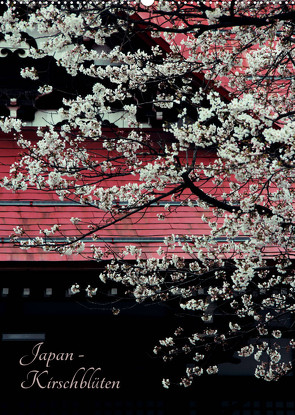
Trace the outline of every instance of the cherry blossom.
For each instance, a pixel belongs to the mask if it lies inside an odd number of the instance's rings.
[[[0,119],[0,128],[5,133],[13,131],[23,155],[10,167],[10,175],[1,178],[1,186],[14,192],[25,191],[52,192],[62,201],[68,201],[103,212],[103,219],[86,223],[78,216],[68,218],[71,235],[57,223],[34,234],[24,226],[12,229],[11,240],[22,249],[38,248],[47,252],[54,251],[63,256],[80,255],[86,259],[108,263],[100,270],[96,287],[74,283],[70,290],[73,294],[83,291],[91,298],[97,295],[99,284],[113,283],[124,287],[137,303],[156,301],[174,305],[179,312],[195,316],[198,322],[191,332],[180,326],[172,333],[165,333],[153,353],[167,362],[183,355],[192,363],[175,383],[188,388],[196,376],[216,374],[223,354],[237,352],[239,358],[253,358],[258,363],[254,376],[267,380],[276,380],[291,370],[291,362],[285,361],[273,342],[291,338],[291,327],[282,325],[282,319],[293,315],[295,310],[294,237],[294,157],[295,153],[294,130],[294,5],[256,1],[224,2],[217,7],[208,2],[194,2],[190,5],[172,0],[155,2],[148,14],[142,5],[132,6],[127,4],[107,5],[97,2],[86,8],[82,5],[62,6],[55,3],[40,5],[24,0],[21,5],[8,7],[1,18],[0,27],[6,42],[21,45],[25,33],[36,38],[36,45],[28,48],[28,56],[36,60],[48,55],[72,77],[83,75],[92,80],[91,90],[84,94],[65,98],[58,112],[62,120],[60,124],[49,123],[36,129],[36,138],[26,140],[22,134],[22,122],[15,118]],[[191,234],[167,235],[151,257],[137,245],[128,245],[119,251],[103,242],[102,231],[139,213],[143,216],[161,203],[165,204],[157,219],[163,221],[183,207],[199,215],[205,230],[202,235],[197,228]],[[35,67],[20,67],[20,74],[35,83],[39,95],[50,95],[55,87],[42,82]],[[156,140],[149,131],[153,121],[146,116],[147,124],[143,130],[141,117],[145,109],[153,115],[161,132]],[[155,44],[151,47],[134,48],[131,40],[146,31]],[[113,118],[112,135],[106,133],[105,122]],[[164,378],[163,385],[167,389],[174,381]],[[115,178],[124,178],[123,184],[114,184]],[[204,151],[212,156],[204,162]],[[120,310],[114,307],[113,314],[117,315]],[[160,47],[165,39],[167,49]]]

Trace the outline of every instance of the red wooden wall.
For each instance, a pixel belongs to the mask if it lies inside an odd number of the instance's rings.
[[[90,222],[98,223],[104,217],[105,212],[95,208],[61,202],[53,192],[43,192],[32,189],[25,191],[10,192],[0,186],[0,261],[72,261],[86,259],[92,242],[87,242],[84,259],[80,255],[62,256],[52,252],[48,253],[39,248],[33,248],[26,250],[15,247],[9,239],[9,235],[13,233],[13,227],[18,226],[22,227],[30,236],[41,236],[39,230],[45,228],[49,229],[55,224],[60,224],[64,237],[75,235],[74,227],[70,221],[70,217],[80,217],[82,221],[80,226],[81,230],[86,230]],[[178,207],[175,213],[175,206],[171,205],[172,213],[163,221],[159,221],[157,217],[158,213],[164,212],[164,200],[160,205],[151,207],[143,216],[140,212],[120,222],[101,231],[99,235],[101,239],[96,244],[103,247],[106,243],[116,251],[127,245],[135,245],[140,247],[147,256],[154,256],[164,237],[172,234],[179,235],[194,234],[201,235],[210,231],[208,225],[203,223],[201,219],[204,211],[196,207]],[[10,165],[18,158],[22,150],[18,147],[12,135],[3,135],[0,139],[0,176],[2,177],[8,174]],[[204,151],[200,160],[208,164],[215,154]],[[118,178],[109,184],[119,186],[127,182]],[[32,138],[34,131],[24,131],[25,137]]]

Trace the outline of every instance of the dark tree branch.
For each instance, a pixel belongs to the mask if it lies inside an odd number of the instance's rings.
[[[188,188],[192,191],[192,193],[199,197],[203,201],[207,203],[211,206],[233,213],[234,212],[241,212],[241,209],[239,205],[235,206],[236,205],[231,205],[225,202],[223,202],[209,195],[202,190],[193,183],[189,178],[187,173],[182,175],[184,182]],[[254,208],[259,214],[263,215],[274,216],[273,212],[265,206],[254,204]]]

